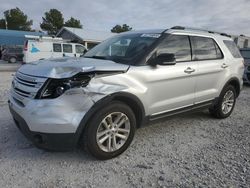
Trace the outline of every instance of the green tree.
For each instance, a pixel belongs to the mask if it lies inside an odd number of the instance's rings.
[[[42,18],[43,20],[41,24],[40,25],[41,29],[48,32],[48,34],[53,35],[54,35],[63,27],[64,23],[64,19],[62,14],[59,10],[55,9],[50,9],[49,12],[45,12],[45,16]]]
[[[128,26],[130,25],[124,24],[121,26],[122,25],[117,25],[111,29],[111,32],[115,33],[119,33],[132,30],[132,27]]]
[[[0,29],[6,29],[6,24],[5,19],[0,19]]]
[[[0,22],[0,28],[2,29],[6,29],[6,21],[7,23],[7,28],[10,29],[15,30],[19,30],[30,31],[32,26],[33,22],[32,20],[28,20],[28,16],[23,13],[20,9],[16,7],[16,8],[8,10],[4,12],[4,19],[1,19]]]
[[[82,28],[82,26],[80,20],[74,19],[76,18],[71,17],[68,21],[65,22],[64,26],[69,27],[78,28]]]

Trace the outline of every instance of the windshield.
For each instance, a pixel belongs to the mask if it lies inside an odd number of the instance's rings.
[[[162,34],[148,34],[138,33],[135,33],[131,34],[121,34],[106,40],[95,47],[86,53],[84,57],[91,58],[104,59],[111,60],[117,63],[128,64],[132,65],[136,63],[137,58],[140,57],[146,53],[147,51],[152,45],[161,35]]]
[[[240,51],[242,56],[242,57],[246,59],[250,59],[250,50],[242,50]]]

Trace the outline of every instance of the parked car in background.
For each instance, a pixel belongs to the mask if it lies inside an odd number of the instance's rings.
[[[47,37],[32,36],[26,35],[27,40],[25,41],[24,48],[24,57],[23,59],[24,63],[28,63],[33,62],[38,60],[55,58],[66,57],[79,57],[83,55],[87,50],[84,45],[76,43],[70,43],[65,41],[61,38]]]
[[[250,84],[250,48],[244,48],[240,49],[241,54],[244,59],[245,63],[245,69],[243,79],[244,83]]]
[[[9,98],[9,107],[18,128],[38,147],[48,149],[61,149],[65,150],[77,145],[83,147],[98,159],[109,159],[117,156],[126,150],[132,141],[136,130],[147,123],[173,115],[193,110],[207,108],[214,117],[223,119],[230,116],[232,112],[243,85],[242,77],[244,70],[243,59],[235,43],[230,37],[220,34],[203,31],[186,29],[182,27],[175,27],[171,29],[136,31],[122,33],[104,41],[86,53],[83,58],[68,58],[40,61],[22,66],[17,72],[13,80]]]
[[[23,56],[24,56],[23,52],[23,48],[21,47],[9,47],[5,48],[2,52],[2,56],[1,59],[5,61],[8,61],[10,63],[16,63],[18,61],[23,61]]]

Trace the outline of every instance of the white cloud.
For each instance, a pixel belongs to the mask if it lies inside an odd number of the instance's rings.
[[[195,27],[200,27],[235,34],[243,34],[250,35],[250,15],[249,17],[250,3],[248,0],[235,0],[231,1],[225,0],[162,0],[155,1],[149,0],[97,0],[93,1],[81,0],[42,0],[38,1],[20,0],[9,0],[1,3],[0,12],[10,8],[18,7],[26,13],[29,17],[29,18],[34,20],[34,27],[39,29],[39,24],[42,20],[43,13],[52,8],[59,9],[63,14],[66,20],[71,16],[81,20],[84,27],[101,30],[110,30],[114,25],[126,23],[133,27],[134,29],[157,28],[167,28],[176,25],[181,25]]]

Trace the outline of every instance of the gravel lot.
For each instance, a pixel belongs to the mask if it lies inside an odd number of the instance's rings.
[[[114,159],[106,161],[97,161],[83,151],[77,149],[70,152],[48,152],[35,148],[18,130],[15,126],[10,115],[6,101],[8,90],[11,80],[11,73],[0,72],[0,167],[0,187],[117,187],[250,187],[250,87],[245,86],[238,100],[234,111],[231,117],[223,120],[219,120],[211,118],[207,111],[171,118],[167,121],[144,128],[137,131],[134,141],[129,149],[122,155]]]
[[[11,72],[15,71],[21,66],[21,62],[13,63],[9,63],[5,61],[1,60],[0,61],[0,74],[1,76],[1,72],[9,72],[13,71]]]

